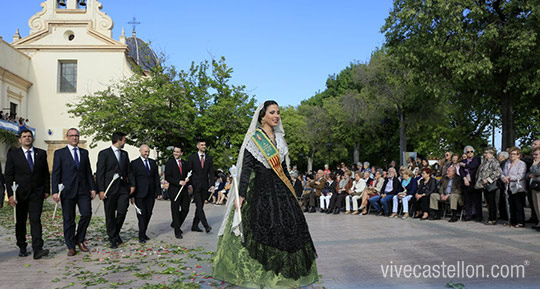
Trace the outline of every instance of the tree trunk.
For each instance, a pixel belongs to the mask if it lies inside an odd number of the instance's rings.
[[[312,156],[308,156],[307,159],[308,163],[307,166],[307,170],[308,172],[312,172],[313,170],[312,171],[313,161],[313,154]]]
[[[406,122],[404,112],[402,108],[399,108],[400,124],[400,139],[399,143],[400,143],[399,147],[400,147],[399,151],[400,155],[400,166],[404,166],[406,161],[404,152],[406,151],[406,146],[407,142],[406,137]]]
[[[355,143],[354,145],[354,149],[353,156],[354,164],[358,163],[359,161],[359,149],[360,145],[359,143]]]
[[[502,143],[501,150],[507,150],[505,149],[515,145],[515,128],[513,112],[513,106],[512,99],[510,95],[504,94],[501,100],[501,109],[502,131]]]

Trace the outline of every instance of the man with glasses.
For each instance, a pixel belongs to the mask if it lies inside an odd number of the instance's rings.
[[[464,168],[465,174],[463,181],[465,186],[464,192],[465,204],[465,217],[464,221],[470,221],[475,214],[475,221],[480,222],[482,221],[482,197],[481,190],[474,189],[474,185],[476,182],[476,173],[479,166],[481,162],[479,158],[474,155],[475,149],[469,145],[465,147],[464,152],[466,156],[461,162],[460,165]]]
[[[52,197],[55,202],[61,201],[63,218],[64,237],[66,245],[68,249],[68,256],[72,256],[76,255],[75,245],[77,245],[82,252],[88,252],[89,250],[84,243],[87,230],[92,215],[91,202],[96,197],[96,189],[90,164],[88,151],[78,146],[80,137],[79,132],[76,128],[70,128],[67,132],[67,139],[68,143],[66,147],[59,149],[54,152],[54,156],[52,176]],[[76,207],[77,205],[80,213],[80,218],[77,229],[75,225]],[[63,189],[60,194],[59,184],[63,184]]]

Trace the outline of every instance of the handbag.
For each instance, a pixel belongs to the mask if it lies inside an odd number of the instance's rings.
[[[498,187],[496,182],[490,182],[492,183],[487,183],[483,186],[485,191],[490,192],[491,192],[495,191]]]
[[[510,183],[509,188],[509,189],[512,194],[516,194],[520,189],[521,188],[520,184],[520,180],[516,180],[518,181],[512,182]]]
[[[538,191],[540,191],[540,181],[532,181],[530,185],[531,190]]]

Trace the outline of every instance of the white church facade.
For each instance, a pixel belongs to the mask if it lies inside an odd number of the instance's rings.
[[[138,51],[133,51],[141,40],[134,36],[126,38],[123,32],[118,41],[112,38],[113,20],[102,10],[102,4],[97,0],[47,0],[41,3],[42,10],[29,19],[30,33],[27,37],[20,37],[18,30],[13,37],[13,43],[8,43],[0,37],[0,102],[3,110],[30,119],[29,125],[35,129],[36,135],[35,146],[48,150],[50,168],[54,150],[66,145],[65,132],[72,127],[78,127],[79,120],[69,115],[67,103],[75,104],[83,96],[105,89],[113,83],[134,75],[134,66],[138,65]],[[95,170],[98,151],[111,144],[99,142],[97,147],[90,150],[90,159]],[[8,146],[4,143],[0,148],[0,161],[4,163]],[[135,148],[128,148],[130,158],[139,156]],[[91,140],[81,136],[81,146],[86,147]]]

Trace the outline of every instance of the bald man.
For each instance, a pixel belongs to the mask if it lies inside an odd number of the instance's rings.
[[[160,191],[160,179],[157,165],[155,160],[149,158],[150,150],[148,146],[143,144],[139,150],[141,156],[131,162],[131,171],[132,171],[135,183],[135,190],[131,197],[131,202],[135,204],[140,211],[137,211],[139,233],[138,237],[140,243],[145,243],[150,239],[146,234],[148,226],[152,213],[156,197]]]

